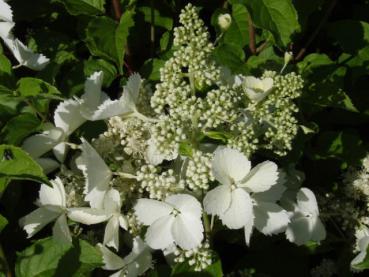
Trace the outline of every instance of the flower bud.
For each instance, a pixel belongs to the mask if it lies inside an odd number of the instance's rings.
[[[291,61],[293,57],[293,53],[290,51],[286,51],[284,55],[284,62],[286,65]]]
[[[220,14],[218,17],[218,24],[220,27],[222,31],[226,31],[230,26],[232,22],[232,20],[231,16],[227,13],[225,14]]]

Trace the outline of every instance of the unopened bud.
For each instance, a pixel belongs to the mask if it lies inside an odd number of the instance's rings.
[[[222,30],[222,31],[226,31],[230,26],[232,22],[232,20],[231,16],[227,13],[225,14],[220,14],[218,17],[218,24]]]
[[[293,57],[293,53],[290,51],[286,51],[284,55],[284,62],[286,65],[291,61]]]

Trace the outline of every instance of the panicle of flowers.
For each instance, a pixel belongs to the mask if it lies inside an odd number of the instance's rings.
[[[194,191],[203,190],[207,191],[209,187],[209,183],[215,180],[211,170],[211,164],[212,154],[208,153],[204,153],[198,150],[194,150],[192,156],[188,160],[185,176],[185,180],[186,186],[190,189]]]
[[[166,198],[167,196],[180,191],[184,190],[184,183],[177,180],[173,170],[171,168],[167,171],[160,173],[158,168],[152,165],[143,165],[137,175],[137,179],[140,183],[140,191],[143,192],[145,191],[149,193],[149,198],[161,200]]]
[[[194,268],[195,271],[201,271],[205,269],[212,264],[213,259],[212,249],[211,251],[209,242],[205,241],[206,242],[201,243],[201,245],[193,249],[189,250],[183,250],[177,247],[175,251],[174,250],[175,259],[174,257],[174,262],[178,263],[182,263],[187,262],[189,266]]]

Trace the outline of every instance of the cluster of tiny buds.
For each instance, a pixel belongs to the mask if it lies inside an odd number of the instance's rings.
[[[174,254],[177,257],[173,260],[177,263],[182,263],[186,261],[189,265],[189,266],[193,267],[195,271],[201,271],[207,268],[212,262],[212,252],[211,252],[209,243],[207,241],[203,243],[198,247],[190,250],[175,249]]]
[[[128,232],[134,237],[139,236],[142,230],[143,226],[138,220],[136,216],[133,212],[129,212],[126,214],[126,218],[128,225]]]
[[[200,151],[194,150],[191,158],[189,158],[186,170],[186,175],[185,173],[186,181],[185,179],[186,184],[190,189],[195,191],[200,190],[208,190],[209,186],[209,182],[214,181],[214,176],[213,178],[211,167],[211,163],[212,155],[208,153],[204,153]]]
[[[140,182],[140,189],[139,189],[141,193],[145,192],[145,191],[149,193],[149,197],[153,199],[163,200],[169,195],[184,189],[184,182],[177,181],[177,179],[174,175],[174,171],[171,169],[160,174],[158,173],[158,169],[152,165],[143,165],[137,175],[137,181]]]

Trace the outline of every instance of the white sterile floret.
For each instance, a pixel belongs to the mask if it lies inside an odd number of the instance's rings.
[[[278,199],[265,195],[259,194],[272,189],[277,184],[278,176],[277,164],[267,161],[259,164],[251,170],[251,163],[242,153],[237,150],[223,147],[220,147],[215,151],[212,166],[213,174],[215,178],[221,185],[210,191],[206,195],[204,199],[204,208],[206,212],[212,215],[218,215],[222,221],[224,225],[231,229],[237,229],[244,228],[246,243],[249,244],[250,237],[254,226],[260,231],[267,235],[277,233],[283,230],[289,222],[287,212],[274,202]]]
[[[145,272],[152,266],[152,256],[149,247],[138,237],[133,238],[133,244],[132,251],[124,259],[115,254],[102,244],[97,244],[102,254],[104,265],[102,268],[106,270],[119,270],[109,277],[134,277],[142,275]]]
[[[251,76],[246,76],[243,82],[243,89],[246,94],[251,101],[256,103],[261,101],[262,100],[270,93],[273,88],[273,79],[269,77],[268,77],[261,79]]]
[[[356,266],[362,262],[363,262],[365,258],[367,255],[367,251],[369,244],[369,230],[367,226],[363,225],[358,229],[357,229],[355,233],[356,241],[356,247],[355,252],[359,252],[355,258],[351,261],[351,266],[352,268],[357,270]]]
[[[106,165],[104,161],[96,151],[85,139],[81,138],[82,143],[81,147],[82,153],[80,157],[76,161],[77,166],[83,173],[85,177],[85,188],[84,193],[86,194],[85,201],[89,202],[92,208],[103,209],[105,195],[109,188],[109,184],[112,178],[112,173],[108,166]]]
[[[302,245],[310,241],[320,242],[320,241],[325,239],[326,235],[325,228],[321,221],[319,217],[319,211],[316,199],[314,193],[310,189],[306,188],[301,188],[297,195],[297,203],[290,219],[291,221],[287,228],[286,232],[286,236],[288,240],[298,245]]]
[[[13,12],[11,8],[4,0],[0,0],[0,21],[13,22]]]
[[[201,219],[202,213],[201,205],[195,197],[185,194],[176,194],[168,197],[163,201],[164,202],[150,199],[139,199],[134,208],[137,219],[145,225],[148,225],[149,227],[146,233],[145,240],[150,247],[154,249],[165,249],[174,243],[182,248],[187,250],[192,249],[200,245],[203,238],[203,227]]]
[[[127,230],[127,221],[121,213],[121,208],[122,204],[120,195],[118,191],[114,189],[110,189],[110,190],[106,192],[103,201],[103,205],[100,210],[100,208],[88,208],[84,207],[78,208],[70,208],[68,212],[68,217],[73,220],[80,223],[88,225],[96,224],[107,221],[107,224],[105,229],[104,238],[103,244],[115,248],[117,251],[119,247],[119,226],[125,230]]]
[[[39,200],[38,202],[39,208],[27,215],[23,217],[18,222],[27,233],[29,238],[33,236],[49,223],[55,220],[55,223],[52,230],[54,239],[64,243],[71,243],[72,240],[66,217],[67,210],[66,203],[66,197],[63,182],[58,178],[50,181],[52,187],[42,183],[39,193]]]

